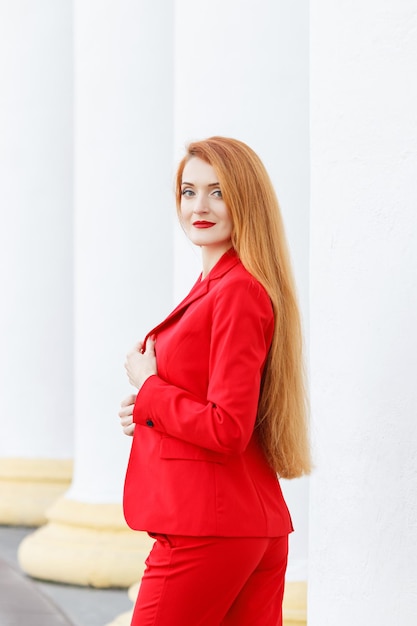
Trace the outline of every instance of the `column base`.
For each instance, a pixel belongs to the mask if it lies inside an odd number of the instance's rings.
[[[141,533],[130,530],[124,521],[121,504],[92,504],[61,498],[47,512],[48,523],[44,526],[25,538],[19,547],[18,554],[19,563],[25,572],[35,578],[70,584],[103,588],[112,587],[127,587],[142,577],[145,560],[153,542],[146,533]]]
[[[109,623],[104,626],[130,626],[133,614],[133,610],[124,613],[115,618],[115,620],[110,623]]]
[[[284,626],[306,626],[307,622],[307,581],[287,581],[285,585],[285,590],[283,604],[283,622]]]
[[[70,487],[73,465],[71,460],[51,459],[5,458],[0,458],[0,524],[7,525],[36,526],[43,525],[46,521],[45,510]]]

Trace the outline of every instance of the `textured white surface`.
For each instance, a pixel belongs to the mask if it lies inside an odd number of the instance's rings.
[[[417,419],[417,330],[417,201],[417,6],[415,2],[389,0],[360,3],[312,0],[311,7],[311,347],[312,399],[317,469],[311,481],[309,604],[309,626],[370,626],[415,626],[417,617]]]

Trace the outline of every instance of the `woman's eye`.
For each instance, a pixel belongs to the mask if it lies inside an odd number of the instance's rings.
[[[190,196],[194,195],[194,193],[192,189],[188,188],[184,188],[181,193],[182,193],[182,196],[190,197]]]
[[[220,198],[222,198],[222,193],[220,189],[217,189],[212,192],[212,193],[215,197]]]

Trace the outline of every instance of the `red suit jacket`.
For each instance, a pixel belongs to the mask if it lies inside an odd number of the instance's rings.
[[[259,444],[255,424],[262,372],[273,335],[274,322],[271,302],[265,290],[245,269],[232,249],[224,255],[204,280],[200,277],[189,294],[167,318],[146,336],[155,335],[158,374],[148,378],[138,393],[133,413],[135,429],[124,488],[124,510],[126,521],[133,529],[170,534],[202,536],[280,536],[292,531],[291,520],[275,473],[268,464]]]

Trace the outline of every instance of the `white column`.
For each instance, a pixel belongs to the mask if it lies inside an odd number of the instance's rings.
[[[417,165],[416,2],[394,0],[358,2],[314,0],[311,4],[311,143],[312,147],[311,282],[311,360],[316,470],[311,482],[311,516],[308,626],[395,625],[414,626],[417,613],[416,577],[417,565],[417,389],[416,382],[417,360],[417,210]]]
[[[0,523],[36,525],[44,522],[44,509],[66,489],[71,478],[71,460],[73,447],[72,266],[72,39],[71,2],[37,1],[20,1],[0,4],[0,290],[1,294],[0,321],[1,344],[0,353]]]
[[[74,25],[75,39],[75,406],[76,431],[75,470],[73,483],[65,498],[57,503],[49,513],[50,524],[32,540],[32,554],[40,553],[42,545],[56,541],[53,562],[39,564],[33,557],[26,567],[30,573],[57,580],[102,586],[130,584],[139,578],[143,561],[141,536],[128,530],[121,511],[123,483],[131,440],[122,434],[117,413],[121,399],[131,392],[124,369],[125,353],[157,322],[164,317],[172,305],[171,274],[172,225],[175,209],[171,178],[172,164],[172,20],[170,2],[124,0],[116,3],[75,1]]]

